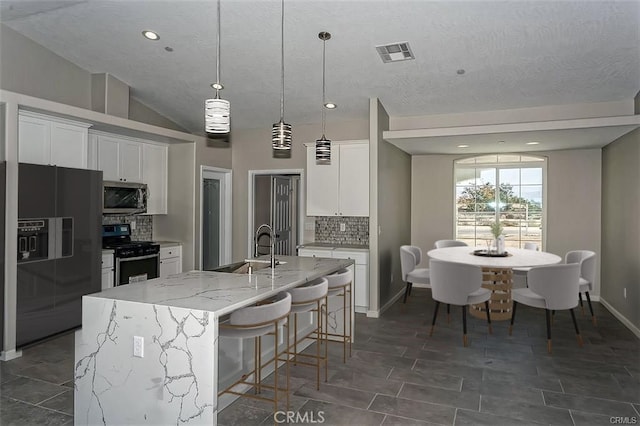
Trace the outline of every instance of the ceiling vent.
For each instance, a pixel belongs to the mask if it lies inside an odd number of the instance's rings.
[[[384,63],[392,62],[415,59],[408,42],[399,42],[386,45],[376,46],[378,52]]]

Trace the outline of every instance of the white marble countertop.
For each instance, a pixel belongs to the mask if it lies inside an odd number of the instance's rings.
[[[182,244],[181,242],[173,241],[156,241],[154,240],[153,242],[160,245],[162,247],[166,247],[181,246]]]
[[[300,248],[319,249],[334,250],[334,249],[341,250],[364,251],[369,252],[369,246],[367,245],[345,244],[325,243],[314,242],[306,243],[297,247]]]
[[[272,296],[280,292],[336,271],[355,263],[350,259],[332,259],[307,257],[277,256],[282,263],[276,266],[275,270],[268,268],[258,270],[250,275],[207,271],[192,271],[142,282],[119,286],[86,296],[83,298],[98,298],[142,303],[208,311],[220,316]]]

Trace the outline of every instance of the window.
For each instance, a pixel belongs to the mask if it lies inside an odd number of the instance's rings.
[[[486,246],[487,242],[493,239],[490,228],[491,224],[497,220],[503,223],[506,246],[522,248],[526,242],[534,242],[542,250],[544,223],[545,219],[544,214],[546,159],[542,157],[513,154],[496,154],[463,159],[455,162],[455,195],[456,199],[455,224],[455,238],[464,241],[471,246]]]

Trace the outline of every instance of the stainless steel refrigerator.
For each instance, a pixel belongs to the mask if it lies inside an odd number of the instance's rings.
[[[101,231],[102,209],[102,172],[97,171],[20,163],[18,173],[18,207],[17,290],[16,346],[20,347],[81,325],[82,295],[101,291]]]

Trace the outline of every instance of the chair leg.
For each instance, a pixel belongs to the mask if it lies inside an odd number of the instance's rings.
[[[581,348],[583,345],[583,340],[580,333],[578,326],[573,309],[570,309],[570,311],[575,329],[577,336],[578,343]]]
[[[582,314],[584,315],[584,309],[582,295],[579,291],[579,302],[581,309]]]
[[[485,305],[487,320],[488,322],[489,334],[492,334],[492,326],[491,322],[489,305],[488,301],[485,301]]]
[[[597,325],[596,318],[593,311],[592,304],[590,298],[589,291],[585,292],[585,293],[592,318],[592,322],[595,327]]]
[[[467,329],[466,312],[467,306],[462,306],[463,329],[463,346],[466,347],[467,345]]]
[[[517,304],[517,303],[514,299],[512,307],[512,317],[510,322],[509,331],[509,335],[512,335],[512,330],[515,319]]]
[[[546,316],[547,336],[547,343],[548,353],[552,353],[551,333],[551,322],[550,318],[551,316],[550,311],[549,309],[545,309]]]
[[[410,282],[407,282],[404,296],[403,303],[406,303],[407,299],[408,296],[410,292],[411,284]]]
[[[440,302],[438,301],[436,301],[436,302],[432,324],[429,335],[431,337],[433,333],[436,321],[438,310]]]
[[[450,304],[447,304],[447,324],[450,324]]]
[[[411,296],[412,288],[412,283],[410,283],[409,290],[409,296]]]
[[[555,316],[555,310],[552,310],[551,313],[551,322],[552,326],[554,324]]]

